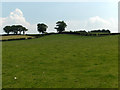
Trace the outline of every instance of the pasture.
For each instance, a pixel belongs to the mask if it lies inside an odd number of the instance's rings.
[[[61,34],[57,35],[52,35],[46,36],[39,38],[27,40],[15,41],[7,41],[2,43],[2,82],[3,88],[117,88],[118,86],[118,35],[111,35],[100,37],[92,36],[88,36],[68,35]]]

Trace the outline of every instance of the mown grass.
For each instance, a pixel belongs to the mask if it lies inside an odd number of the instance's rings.
[[[0,36],[0,40],[6,40],[13,39],[26,38],[26,39],[31,37],[32,39],[32,36],[20,35],[11,35],[9,36]]]
[[[68,35],[52,35],[48,36],[45,36],[40,38],[28,40],[3,42],[2,54],[3,62],[3,71],[2,76],[3,84],[3,88],[117,88],[118,86],[118,36],[112,36],[96,37],[88,36]],[[18,77],[15,81],[14,77]]]

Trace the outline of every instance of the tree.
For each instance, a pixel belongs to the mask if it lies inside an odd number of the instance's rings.
[[[26,30],[27,31],[29,30],[27,29],[21,25],[13,25],[11,26],[7,26],[2,29],[8,34],[11,32],[15,34],[18,34],[18,31],[20,35],[22,31],[24,35]]]
[[[107,29],[106,32],[111,33],[110,30]]]
[[[108,30],[102,29],[103,30],[98,29],[100,30],[93,30],[90,32],[99,33],[111,33],[110,30],[106,29]]]
[[[18,34],[18,30],[19,30],[17,26],[16,25],[12,25],[11,27],[12,31],[11,32],[15,33],[13,34]]]
[[[40,33],[45,33],[48,27],[46,24],[42,23],[41,24],[37,24],[37,28],[39,33],[42,32]]]
[[[26,31],[27,31],[29,30],[24,27],[22,27],[23,35],[24,35]]]
[[[19,32],[20,35],[23,30],[23,26],[21,25],[17,25],[14,27],[16,27],[18,32]]]
[[[62,32],[66,30],[64,29],[68,26],[67,25],[64,21],[59,21],[55,24],[57,24],[55,28],[56,30],[57,28],[57,32],[61,33]]]
[[[6,26],[3,28],[4,32],[6,32],[8,34],[12,31],[11,28],[11,26]]]

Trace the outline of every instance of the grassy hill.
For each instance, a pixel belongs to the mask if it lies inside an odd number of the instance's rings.
[[[28,40],[17,41],[3,42],[2,55],[3,61],[2,59],[3,65],[3,88],[23,88],[21,87],[28,88],[117,88],[118,86],[118,37],[117,35],[111,36],[97,37],[89,36],[67,35],[62,34],[64,35],[54,35],[46,36],[39,38]],[[18,79],[14,79],[15,76]]]

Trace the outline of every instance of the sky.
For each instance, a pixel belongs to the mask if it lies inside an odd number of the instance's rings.
[[[0,17],[0,21],[2,21],[2,25],[0,24],[2,28],[0,29],[0,33],[4,33],[5,32],[1,29],[5,26],[8,25],[13,25],[13,24],[17,25],[19,24],[25,26],[28,30],[27,34],[28,33],[38,33],[37,28],[37,24],[40,23],[44,23],[48,25],[47,33],[48,32],[56,32],[56,30],[54,28],[56,24],[57,21],[61,21],[62,20],[66,22],[67,26],[66,31],[76,31],[83,30],[90,31],[96,29],[108,29],[112,32],[118,32],[118,3],[108,2],[2,2],[2,17]]]

